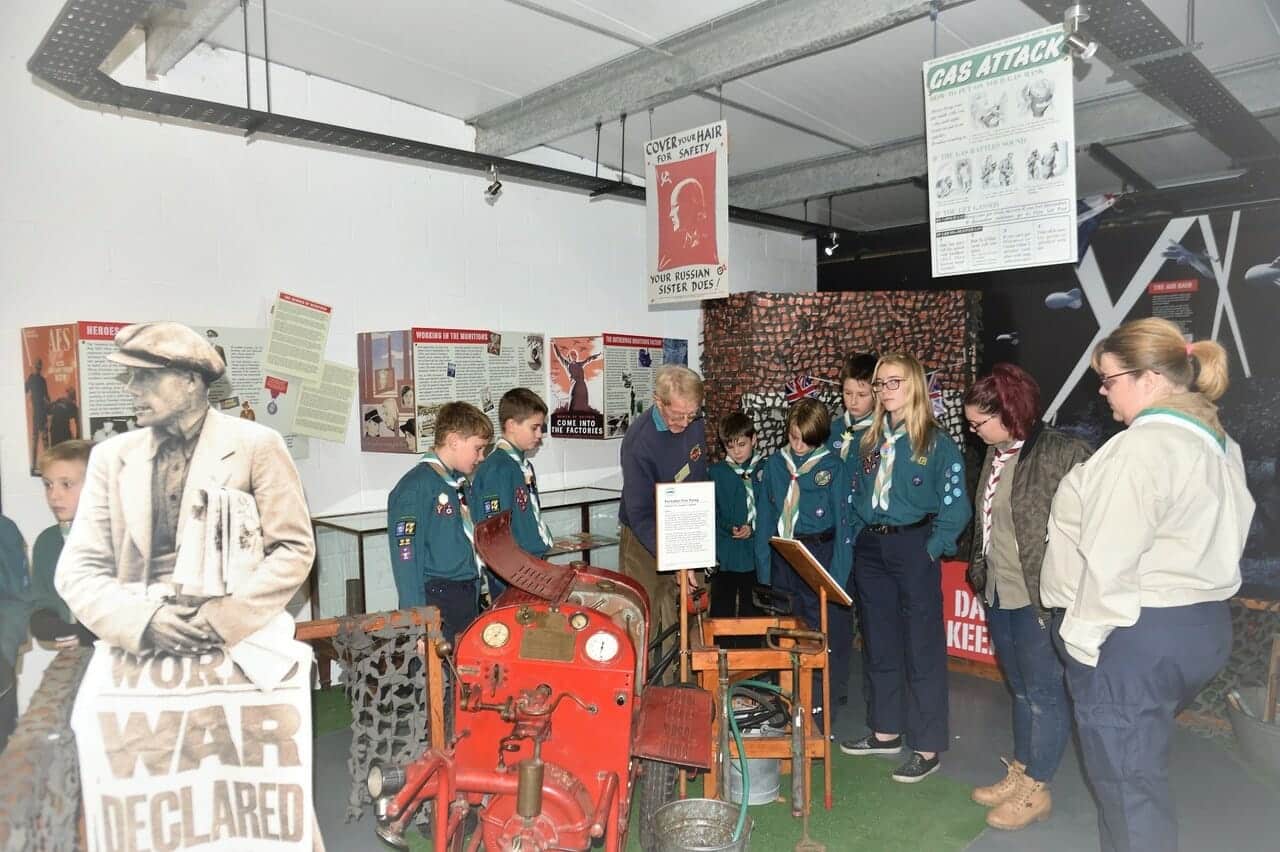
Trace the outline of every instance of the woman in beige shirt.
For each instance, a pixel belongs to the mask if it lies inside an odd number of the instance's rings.
[[[1239,564],[1254,509],[1238,445],[1225,434],[1214,403],[1228,387],[1227,354],[1215,341],[1186,342],[1178,328],[1166,320],[1151,318],[1125,323],[1097,345],[1092,362],[1113,417],[1128,426],[1064,478],[1053,502],[1040,587],[1043,604],[1054,610],[1054,640],[1063,659],[1086,770],[1098,801],[1102,850],[1173,852],[1177,849],[1176,821],[1168,781],[1168,763],[1174,717],[1227,662],[1233,636],[1226,601],[1240,586]]]

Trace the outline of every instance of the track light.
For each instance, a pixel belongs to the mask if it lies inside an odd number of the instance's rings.
[[[489,172],[491,179],[491,183],[485,188],[484,193],[485,201],[491,205],[495,204],[502,192],[503,185],[500,179],[496,165],[491,165]]]
[[[1098,42],[1085,40],[1079,33],[1081,23],[1089,19],[1089,13],[1088,6],[1084,4],[1077,4],[1067,7],[1064,13],[1063,24],[1066,37],[1066,43],[1073,56],[1085,61],[1090,60],[1096,53],[1098,49]]]
[[[830,232],[830,245],[824,248],[824,253],[829,257],[833,256],[836,251],[839,247],[839,236],[837,231],[834,230]]]

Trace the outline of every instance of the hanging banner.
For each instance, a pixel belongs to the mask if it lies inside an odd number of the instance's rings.
[[[648,270],[648,302],[654,304],[722,298],[729,296],[727,269],[728,255],[727,122],[721,121],[647,141],[645,146]]]
[[[1074,110],[1072,64],[1062,27],[1056,25],[923,63],[930,213],[930,243],[933,277],[1077,262],[1077,250]]]

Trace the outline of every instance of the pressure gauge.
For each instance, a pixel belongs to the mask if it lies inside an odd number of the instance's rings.
[[[500,648],[506,645],[510,638],[510,628],[504,623],[497,620],[486,625],[483,629],[481,636],[483,643],[490,648]]]
[[[586,613],[579,612],[572,615],[569,622],[571,627],[575,630],[581,630],[588,626],[589,619]]]
[[[598,631],[587,638],[584,649],[588,659],[600,663],[608,662],[616,657],[619,652],[619,641],[613,634],[603,631]]]

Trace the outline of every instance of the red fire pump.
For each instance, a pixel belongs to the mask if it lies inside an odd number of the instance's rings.
[[[484,561],[512,587],[458,637],[456,649],[439,642],[436,649],[455,674],[452,690],[453,731],[442,747],[433,747],[407,767],[374,767],[368,783],[379,809],[378,834],[393,845],[404,846],[403,832],[423,802],[434,800],[432,827],[435,852],[461,847],[467,816],[476,807],[479,825],[466,848],[493,850],[587,850],[600,837],[607,852],[625,849],[633,795],[640,813],[642,845],[649,849],[648,823],[656,809],[672,798],[677,767],[710,768],[712,700],[702,689],[646,685],[649,602],[641,585],[620,574],[578,563],[568,566],[551,564],[519,550],[510,532],[509,512],[476,525],[476,547]]]

